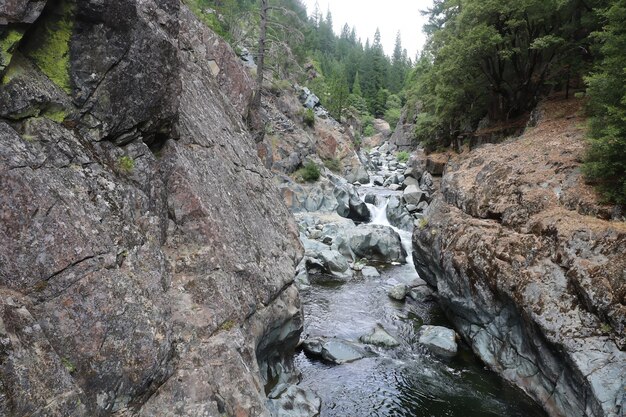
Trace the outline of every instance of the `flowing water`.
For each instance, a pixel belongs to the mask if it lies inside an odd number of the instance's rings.
[[[381,277],[376,279],[356,279],[342,284],[335,282],[314,285],[302,294],[305,316],[304,337],[332,337],[355,342],[379,323],[401,343],[399,347],[387,349],[370,346],[370,355],[364,359],[341,365],[332,365],[301,352],[296,356],[296,362],[303,375],[302,386],[312,388],[322,399],[322,416],[362,417],[371,416],[390,416],[521,417],[547,416],[542,409],[517,389],[484,367],[467,346],[460,345],[459,355],[449,361],[435,356],[418,344],[418,330],[423,323],[451,327],[434,301],[415,301],[409,298],[404,302],[397,302],[387,296],[387,289],[397,283],[408,282],[417,275],[411,257],[411,233],[397,229],[408,255],[407,264],[387,267],[379,265]],[[370,206],[374,223],[389,225],[385,212],[386,198],[378,207]],[[386,195],[388,190],[368,187],[368,191]]]

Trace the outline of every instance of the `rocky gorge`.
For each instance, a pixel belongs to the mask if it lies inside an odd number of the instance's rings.
[[[382,120],[374,121],[375,134],[355,147],[355,127],[333,120],[313,92],[303,86],[267,87],[262,99],[263,138],[251,136],[245,124],[256,85],[254,59],[245,48],[237,53],[178,0],[22,1],[0,5],[0,220],[0,416],[339,416],[356,415],[571,416],[616,417],[624,414],[626,362],[624,351],[626,232],[621,212],[599,202],[580,176],[581,130],[576,102],[546,103],[537,126],[530,126],[522,137],[456,154],[428,154],[412,145],[406,133],[412,128],[403,117],[394,131]],[[297,171],[312,163],[322,173],[315,182],[302,181]],[[306,108],[315,112],[315,123],[309,127],[302,118]],[[398,150],[412,151],[408,161],[398,156]]]

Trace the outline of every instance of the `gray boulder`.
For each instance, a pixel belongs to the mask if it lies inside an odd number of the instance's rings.
[[[420,330],[419,343],[425,346],[435,354],[446,357],[451,357],[456,355],[457,351],[456,334],[454,330],[439,326],[434,326],[424,325]]]
[[[400,343],[392,336],[378,323],[371,332],[367,334],[360,337],[360,341],[364,343],[379,346],[388,348],[392,348],[400,345]]]
[[[420,180],[420,184],[419,188],[424,191],[431,193],[433,192],[435,188],[434,185],[434,181],[432,176],[429,172],[425,172],[422,176]]]
[[[344,234],[338,236],[333,246],[346,257],[352,257],[352,259],[361,258],[383,262],[399,262],[404,263],[406,260],[406,253],[402,245],[400,237],[391,227],[379,225],[366,224],[362,224],[350,230],[346,230]]]
[[[273,417],[314,417],[319,416],[321,405],[321,399],[312,390],[303,388],[296,385],[280,384],[269,394],[268,407]]]
[[[326,360],[336,364],[341,364],[355,361],[361,359],[365,356],[365,352],[359,347],[349,342],[337,339],[327,339],[319,337],[304,340],[302,347],[305,351],[310,354],[321,357]]]
[[[380,274],[376,268],[371,266],[364,266],[361,271],[363,277],[368,279],[379,278]]]
[[[418,205],[425,197],[426,193],[416,186],[412,184],[405,189],[403,193],[403,199],[406,204]]]
[[[419,180],[409,176],[405,176],[403,183],[405,187],[407,187],[411,185],[419,186]]]
[[[409,212],[406,207],[397,196],[390,196],[388,202],[386,212],[387,218],[392,225],[399,228],[404,230],[411,231],[413,227],[413,220]]]
[[[352,277],[352,271],[345,257],[338,252],[333,250],[326,250],[319,253],[317,258],[324,264],[325,272],[338,278],[343,279],[348,279]]]
[[[403,301],[406,297],[409,291],[409,287],[405,284],[398,284],[389,289],[387,293],[389,297],[395,300],[399,301]]]
[[[368,208],[364,201],[363,202],[352,185],[348,184],[342,184],[336,186],[334,190],[334,194],[338,204],[337,212],[340,216],[361,222],[366,222],[370,220],[371,216]]]

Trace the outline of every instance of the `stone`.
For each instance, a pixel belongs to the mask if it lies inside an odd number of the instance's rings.
[[[456,333],[452,330],[444,327],[424,325],[420,329],[419,343],[425,346],[434,353],[440,356],[449,357],[454,357],[457,353]]]
[[[359,340],[363,343],[387,348],[391,348],[399,346],[400,344],[397,339],[392,336],[384,329],[382,325],[377,324],[368,334],[361,336]]]
[[[403,199],[406,204],[410,204],[417,205],[425,198],[426,193],[418,188],[416,185],[410,185],[403,191]]]
[[[402,202],[399,197],[395,196],[390,196],[386,208],[386,215],[388,220],[390,224],[396,227],[407,231],[411,231],[413,227],[413,220],[409,212],[406,207]]]
[[[367,279],[372,279],[381,277],[380,276],[380,274],[376,268],[371,266],[364,266],[361,271],[363,277]]]
[[[409,291],[409,289],[408,285],[404,284],[399,284],[390,288],[387,293],[389,297],[395,300],[400,301],[404,301]]]
[[[408,176],[404,178],[403,185],[406,187],[413,185],[419,187],[419,181],[412,177],[408,177]]]
[[[365,354],[362,349],[351,343],[336,339],[329,339],[323,344],[322,351],[322,358],[336,364],[342,364],[356,361],[363,358]]]
[[[338,278],[343,279],[348,279],[352,277],[352,271],[345,257],[338,252],[333,250],[326,250],[319,253],[318,257],[322,262],[324,266],[324,272],[328,273]]]
[[[432,176],[429,172],[425,172],[421,178],[419,188],[422,190],[430,193],[434,191],[434,181]]]
[[[352,185],[348,184],[343,184],[335,187],[334,194],[338,203],[337,213],[341,216],[351,219],[355,221],[365,222],[370,220],[371,216],[366,204],[360,197]]]
[[[315,417],[319,416],[321,405],[321,398],[311,390],[295,385],[290,385],[286,388],[280,385],[280,394],[271,394],[267,404],[273,417]]]
[[[388,188],[393,191],[397,191],[401,189],[403,187],[399,184],[390,184]]]
[[[341,364],[355,361],[365,357],[365,353],[361,348],[354,344],[349,342],[334,338],[330,339],[319,337],[315,337],[304,340],[302,344],[303,349],[308,353],[315,356],[319,356],[328,361],[337,364]]]
[[[345,256],[353,259],[362,258],[382,262],[399,262],[404,263],[406,260],[406,253],[402,245],[400,237],[391,227],[379,225],[366,224],[362,224],[354,228],[345,231],[337,237],[332,247],[335,248]]]

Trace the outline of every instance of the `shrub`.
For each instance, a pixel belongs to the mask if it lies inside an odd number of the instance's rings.
[[[410,154],[407,152],[405,151],[401,151],[396,154],[396,158],[398,162],[402,162],[403,163],[408,161]]]
[[[365,126],[363,134],[366,137],[370,137],[375,135],[375,130],[372,125],[369,125]]]
[[[332,159],[328,159],[324,160],[324,163],[325,167],[334,172],[337,173],[341,172],[342,166],[341,162],[338,158],[334,158]]]
[[[320,169],[316,164],[312,162],[308,162],[304,167],[297,171],[297,176],[303,178],[301,179],[307,182],[314,182],[318,180],[320,176]]]
[[[303,120],[304,124],[310,127],[313,127],[315,123],[315,115],[313,110],[311,109],[307,109],[304,113]]]

